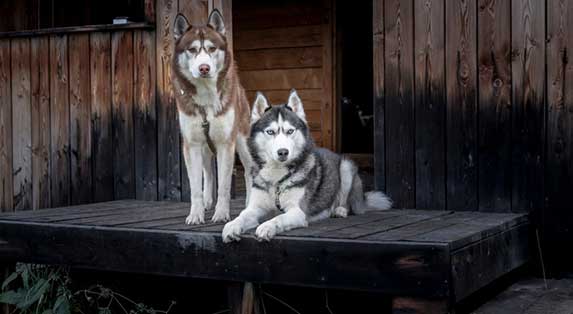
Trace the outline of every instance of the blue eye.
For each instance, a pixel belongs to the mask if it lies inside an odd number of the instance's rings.
[[[266,133],[269,135],[275,135],[275,131],[270,129],[265,131],[267,132]]]
[[[292,135],[294,133],[295,129],[290,129],[288,130],[287,130],[286,134],[288,135]]]

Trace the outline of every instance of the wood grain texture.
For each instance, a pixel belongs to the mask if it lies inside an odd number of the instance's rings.
[[[415,78],[415,143],[416,207],[422,209],[445,209],[446,205],[445,192],[446,180],[445,167],[445,112],[446,108],[445,69],[445,33],[444,26],[445,2],[441,0],[429,0],[425,1],[414,1],[415,23],[414,37],[415,69],[414,74]]]
[[[511,104],[511,31],[511,1],[479,0],[478,5],[478,52],[479,86],[478,100],[479,112],[478,137],[479,152],[478,169],[479,182],[478,186],[479,204],[479,211],[509,211],[511,207],[511,118],[512,111]]]
[[[313,25],[311,26],[298,26],[277,28],[261,30],[247,30],[241,31],[240,28],[235,32],[235,38],[240,38],[240,40],[235,40],[234,46],[236,51],[266,48],[304,47],[321,45],[322,39],[322,27],[319,25]]]
[[[265,49],[249,51],[238,51],[235,57],[240,71],[257,70],[279,69],[296,68],[321,67],[323,62],[322,53],[322,48],[319,46],[315,47],[289,48],[269,49]]]
[[[297,89],[297,93],[303,102],[305,111],[316,110],[321,110],[322,102],[322,89]],[[287,102],[290,91],[290,89],[285,89],[281,90],[260,90],[265,96],[271,104],[282,104]],[[256,97],[256,91],[247,91],[246,94],[248,99],[251,106],[254,101]]]
[[[573,80],[573,69],[570,57],[573,52],[573,5],[570,0],[548,1],[547,12],[547,131],[546,186],[546,205],[542,219],[543,227],[542,237],[551,249],[545,254],[549,268],[563,270],[569,269],[573,258],[570,254],[565,257],[560,245],[571,245],[571,226],[573,222],[573,216],[570,209],[569,189],[567,187],[573,186],[573,166],[571,162],[573,158],[573,89],[570,84]],[[555,241],[561,244],[557,245],[551,245]]]
[[[12,95],[12,124],[13,128],[12,132],[13,150],[13,202],[14,210],[27,210],[32,209],[32,152],[31,119],[32,115],[31,110],[30,54],[30,40],[26,38],[22,39],[15,39],[11,41],[11,67],[12,79],[11,83]]]
[[[177,11],[177,1],[173,0],[162,0],[157,1],[158,11],[156,38],[157,76],[157,94],[158,104],[157,109],[158,131],[158,191],[160,200],[181,200],[181,168],[183,161],[181,157],[180,148],[181,147],[178,123],[178,115],[172,88],[171,75],[171,59],[173,48],[173,25]]]
[[[261,2],[255,1],[248,1],[242,0],[241,2],[233,12],[233,18],[239,30],[261,29],[265,29],[305,25],[317,25],[322,24],[325,14],[321,1],[297,1],[293,2],[283,1],[278,1],[268,2],[261,6]]]
[[[541,209],[543,205],[543,192],[544,188],[543,169],[545,134],[545,34],[545,3],[540,1],[522,0],[512,0],[512,94],[513,98],[512,127],[512,205],[512,211],[531,211]]]
[[[157,126],[156,99],[155,34],[151,32],[143,31],[134,31],[134,58],[135,70],[134,74],[135,94],[134,114],[135,116],[134,125],[135,161],[136,197],[139,199],[150,200],[157,200]]]
[[[133,33],[130,31],[126,32],[117,32],[112,34],[112,41],[111,45],[112,51],[111,61],[112,67],[112,103],[113,148],[114,196],[116,199],[135,198],[135,192],[134,143],[133,112],[133,102],[134,98],[133,93]]]
[[[447,209],[454,210],[476,210],[478,206],[477,199],[477,163],[478,159],[477,148],[477,47],[476,43],[477,19],[477,2],[469,0],[458,0],[449,2],[446,6],[446,85],[447,101],[446,124],[446,160],[447,164],[446,177],[446,186]]]
[[[51,167],[50,172],[57,175],[51,175],[51,206],[55,207],[68,205],[70,202],[70,136],[69,96],[68,59],[68,37],[65,35],[54,35],[49,38],[50,51],[49,49],[50,61],[50,109],[51,131],[51,150],[50,163]]]
[[[245,89],[250,91],[265,90],[281,90],[295,88],[318,89],[323,87],[324,74],[321,69],[313,68],[305,68],[303,69],[291,69],[248,71],[240,71],[241,81]]]
[[[323,13],[325,16],[325,20],[321,26],[322,30],[322,84],[323,98],[321,124],[321,139],[322,141],[321,146],[335,151],[334,141],[335,131],[333,126],[335,116],[334,79],[335,75],[334,69],[333,45],[334,27],[334,21],[333,10],[328,7],[329,1],[325,0],[323,1],[325,9]],[[307,83],[307,86],[312,86],[312,83]]]
[[[385,104],[385,45],[384,22],[384,0],[375,0],[373,4],[373,95],[373,104],[374,126],[373,125],[374,139],[373,151],[374,159],[374,172],[375,188],[379,190],[386,190],[386,155]]]
[[[385,78],[392,78],[385,81],[386,95],[385,119],[386,123],[386,162],[387,166],[386,179],[386,190],[395,203],[395,208],[414,208],[416,199],[415,194],[415,181],[414,162],[415,158],[414,147],[414,101],[413,97],[414,89],[414,53],[413,38],[414,34],[413,5],[412,1],[387,0],[384,7],[385,21]]]
[[[92,142],[91,109],[90,58],[90,41],[89,34],[75,34],[69,36],[69,74],[70,82],[69,86],[70,108],[70,120],[71,178],[71,204],[79,204],[91,202],[93,198],[92,179]]]
[[[32,208],[35,209],[50,207],[51,200],[50,189],[50,134],[51,130],[50,115],[50,104],[49,53],[49,37],[41,37],[31,39],[31,95],[32,117],[32,194]]]
[[[11,61],[10,40],[0,40],[0,212],[8,211],[12,211],[13,207],[13,191],[12,168],[12,106],[11,83]]]
[[[111,84],[111,35],[107,33],[94,33],[90,35],[90,64],[91,100],[92,149],[93,163],[93,197],[94,201],[105,201],[113,199],[114,193],[113,166],[113,153],[112,130],[112,107]]]

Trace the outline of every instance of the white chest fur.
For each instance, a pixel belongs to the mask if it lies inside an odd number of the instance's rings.
[[[206,107],[207,119],[210,125],[209,128],[209,135],[214,143],[224,143],[229,141],[234,127],[235,113],[234,109],[230,108],[223,114],[215,116],[213,109],[208,107],[207,109]],[[203,120],[200,115],[195,115],[191,116],[179,111],[179,119],[182,136],[183,136],[185,140],[191,143],[202,143],[206,142],[204,131],[202,126]]]

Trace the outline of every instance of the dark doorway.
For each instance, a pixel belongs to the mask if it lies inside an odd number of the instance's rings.
[[[373,154],[373,110],[372,106],[373,88],[373,77],[372,60],[373,56],[372,13],[372,2],[365,1],[359,5],[352,1],[336,0],[336,29],[337,79],[340,131],[339,142],[341,152],[349,154]]]

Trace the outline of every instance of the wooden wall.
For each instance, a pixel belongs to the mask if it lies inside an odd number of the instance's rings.
[[[573,70],[569,58],[573,44],[573,0],[451,0],[374,0],[375,132],[376,186],[389,192],[398,207],[509,212],[531,212],[535,222],[542,227],[542,241],[548,247],[551,266],[572,261],[571,255],[567,258],[558,258],[562,247],[573,245],[573,214],[568,196],[573,183]]]
[[[333,131],[334,111],[333,107],[332,42],[333,34],[330,1],[312,1],[290,0],[272,1],[250,0],[235,2],[233,9],[235,56],[240,72],[241,82],[245,88],[250,102],[254,101],[256,91],[262,91],[273,104],[286,103],[291,88],[296,88],[303,101],[313,137],[318,145],[334,148]]]
[[[155,64],[154,33],[146,30],[83,33],[0,39],[0,94],[2,157],[0,172],[2,187],[0,208],[4,210],[23,210],[124,198],[156,199],[157,179],[150,170],[155,167],[156,152],[155,127]]]

